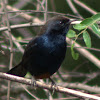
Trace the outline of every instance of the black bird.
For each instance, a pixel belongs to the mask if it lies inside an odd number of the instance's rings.
[[[66,35],[69,29],[69,28],[71,21],[69,18],[62,16],[56,16],[47,21],[43,27],[42,28],[39,35],[34,39],[31,40],[28,44],[25,50],[24,54],[22,58],[22,61],[16,66],[6,73],[18,76],[23,77],[25,76],[27,72],[30,72],[32,76],[36,79],[39,79],[50,78],[50,76],[54,74],[59,68],[63,61],[65,57],[67,43],[66,42]]]

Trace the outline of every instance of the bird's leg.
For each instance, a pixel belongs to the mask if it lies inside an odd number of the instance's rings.
[[[49,77],[49,80],[53,83],[51,84],[53,91],[52,95],[53,95],[55,91],[55,87],[57,87],[55,82]]]
[[[55,80],[52,80],[49,76],[49,79],[52,83],[52,85],[56,85],[57,84],[53,81]]]
[[[34,77],[32,75],[31,86],[35,87],[33,88],[36,89],[36,81]]]

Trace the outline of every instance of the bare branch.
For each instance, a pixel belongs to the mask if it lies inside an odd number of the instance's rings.
[[[76,42],[74,46],[76,47],[80,47],[79,48],[75,48],[75,49],[89,60],[93,63],[99,68],[100,68],[100,60],[95,57],[95,56],[85,49],[84,48],[80,48],[81,46],[77,43]],[[68,44],[72,45],[72,44],[74,41],[73,40],[66,37],[66,42],[67,40]]]
[[[74,2],[88,11],[93,14],[97,14],[97,12],[87,6],[83,3],[78,0],[73,0]]]
[[[67,88],[66,88],[59,86],[54,86],[45,84],[38,81],[35,81],[36,85],[36,87],[37,87],[50,90],[55,90],[56,92],[65,93],[75,96],[79,97],[80,98],[85,98],[97,100],[100,100],[100,97],[90,94],[85,93],[75,90]],[[22,77],[15,76],[8,74],[0,72],[0,78],[9,80],[21,83],[32,86],[32,83],[30,79],[26,79]]]
[[[25,24],[13,25],[10,26],[11,29],[23,28],[27,27],[38,26],[44,25],[44,23],[27,23]],[[1,29],[0,27],[0,31],[4,31],[8,29],[7,27],[2,27]]]
[[[66,0],[66,1],[69,5],[71,9],[73,12],[74,13],[80,17],[81,19],[82,17],[81,16],[73,4],[71,0]]]
[[[96,86],[90,86],[85,84],[77,83],[66,83],[68,82],[64,83],[60,82],[62,83],[57,84],[60,85],[64,84],[63,85],[63,87],[75,88],[82,89],[87,91],[96,93],[100,93],[100,87]]]

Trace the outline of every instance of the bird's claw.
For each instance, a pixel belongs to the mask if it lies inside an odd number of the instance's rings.
[[[52,95],[53,95],[56,89],[54,89],[58,87],[57,86],[54,82],[53,84],[52,82],[51,87],[53,91],[52,90]]]
[[[35,81],[34,77],[32,77],[31,83],[31,87],[32,85],[35,90],[36,90],[36,79]]]
[[[49,78],[51,81],[52,82],[51,87],[53,91],[52,94],[52,96],[57,88],[57,86],[55,82],[50,78]]]
[[[33,81],[33,86],[36,91],[36,81]]]

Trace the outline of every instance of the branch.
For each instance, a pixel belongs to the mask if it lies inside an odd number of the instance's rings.
[[[78,17],[83,18],[81,16],[73,4],[71,0],[66,0],[66,1],[75,15],[80,16]]]
[[[81,46],[77,43],[76,42],[74,46],[79,48],[75,48],[76,50],[90,61],[95,64],[99,69],[100,67],[100,60],[93,55],[93,54],[86,50],[87,49],[81,48]],[[73,40],[66,37],[66,40],[68,44],[72,45],[74,41]]]
[[[10,27],[11,29],[24,28],[36,26],[40,26],[44,25],[44,22],[40,22],[42,23],[28,23],[15,25],[11,25]],[[2,27],[1,26],[0,31],[3,31],[8,30],[8,27]],[[82,21],[74,21],[76,22],[72,22],[72,24],[78,24]]]
[[[15,37],[11,34],[13,43],[15,44],[21,53],[24,53],[24,49],[23,48],[20,44],[21,43],[17,42]],[[5,32],[7,36],[9,35],[7,31]],[[11,48],[10,49],[11,51]]]
[[[34,81],[36,82],[36,87],[43,88],[44,89],[53,90],[51,91],[55,90],[56,92],[65,93],[75,96],[79,97],[80,98],[87,98],[96,100],[100,100],[100,97],[90,94],[85,93],[75,90],[67,88],[66,88],[59,86],[54,86],[56,87],[49,85],[45,84],[38,81]],[[9,80],[21,83],[32,86],[33,84],[30,79],[23,78],[21,77],[15,76],[0,72],[0,78]]]
[[[98,13],[94,10],[90,8],[90,7],[83,3],[78,0],[73,0],[75,3],[85,9],[92,14],[96,14]]]
[[[63,83],[63,87],[74,88],[80,89],[83,90],[81,89],[88,91],[89,92],[93,92],[99,94],[100,92],[100,87],[96,86],[91,86],[81,83],[69,83],[65,82],[65,83],[62,82],[57,85],[62,85]]]
[[[44,25],[44,23],[27,23],[25,24],[13,25],[10,26],[11,29],[24,28],[26,27],[27,29],[27,27],[38,26]],[[0,27],[0,31],[3,31],[8,30],[8,27],[2,27],[1,29]]]
[[[28,13],[45,13],[45,11],[33,10],[20,10],[9,5],[7,5],[7,9],[11,11],[8,11],[8,13],[20,13],[21,14],[22,12],[22,15]],[[61,15],[63,15],[64,17],[64,15],[75,18],[79,18],[80,20],[80,17],[70,14],[61,13],[57,12],[47,11],[48,14]],[[4,13],[5,12],[0,12],[0,15],[3,15]],[[33,16],[27,15],[30,17],[28,19],[32,17],[33,18]],[[21,16],[23,17],[27,19],[26,16]],[[37,19],[37,17],[34,17],[35,18]],[[39,18],[38,20],[40,21]],[[1,5],[2,5],[2,4],[1,3]]]

